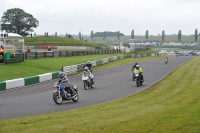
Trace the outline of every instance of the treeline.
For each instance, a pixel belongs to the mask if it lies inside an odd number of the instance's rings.
[[[104,37],[107,36],[105,37],[114,36],[118,36],[118,32],[111,32],[105,31],[107,32],[97,32],[93,34],[93,37]],[[124,36],[124,34],[123,33],[119,33],[119,36]],[[105,34],[106,34],[106,35],[105,36]]]

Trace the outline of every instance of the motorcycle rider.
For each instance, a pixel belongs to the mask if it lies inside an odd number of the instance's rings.
[[[136,62],[133,64],[133,66],[131,70],[135,70],[134,69],[136,66],[137,65],[139,64]]]
[[[73,88],[70,84],[69,80],[67,76],[64,72],[60,71],[58,74],[58,80],[59,78],[58,83],[59,84],[65,86],[65,91],[69,90],[71,94],[71,96],[74,96],[75,92],[74,94],[74,89]],[[66,95],[66,92],[65,93]]]
[[[166,60],[168,61],[168,57],[167,56],[163,59]]]
[[[94,83],[93,78],[91,78],[91,72],[88,67],[85,67],[84,72],[83,74],[89,77],[89,79],[90,77],[93,85]],[[91,88],[93,88],[92,85]]]
[[[144,82],[143,73],[143,71],[139,64],[138,63],[134,69],[134,73],[137,71],[135,70],[139,70],[139,75],[141,79],[142,82]]]
[[[136,62],[135,61],[131,70],[132,72],[136,66],[137,65],[139,64]],[[133,78],[134,76],[133,80],[134,82],[135,74],[133,71]]]
[[[178,58],[179,53],[177,51],[176,55]]]
[[[83,68],[88,67],[91,73],[92,73],[92,65],[90,61],[87,61],[87,62],[84,66]]]

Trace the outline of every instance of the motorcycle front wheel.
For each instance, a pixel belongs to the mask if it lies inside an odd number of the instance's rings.
[[[54,92],[56,93],[53,93],[53,99],[55,103],[59,105],[62,104],[63,100],[61,96],[60,98],[58,92]]]
[[[84,83],[84,89],[87,90],[88,90],[89,86],[88,88],[88,82],[86,81],[82,82]]]
[[[77,92],[74,94],[77,95],[73,98],[72,99],[73,102],[77,102],[79,98],[79,96]]]
[[[136,84],[138,88],[140,85],[137,77],[136,80]]]

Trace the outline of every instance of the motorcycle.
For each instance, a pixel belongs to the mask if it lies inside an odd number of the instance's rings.
[[[54,88],[58,90],[54,91],[53,95],[53,99],[55,103],[59,105],[62,104],[63,101],[68,101],[72,100],[73,102],[77,102],[79,98],[78,91],[78,86],[76,85],[72,85],[71,84],[70,89],[73,89],[74,91],[74,95],[72,96],[69,90],[67,91],[65,90],[65,86],[61,85],[60,86],[57,82],[54,84]]]
[[[94,85],[94,80],[93,82],[94,75],[93,75],[90,73],[89,75],[84,72],[82,76],[82,80],[84,84],[84,89],[86,90],[90,88],[94,88],[91,86]]]
[[[169,63],[168,62],[168,59],[165,59],[165,64]]]
[[[139,70],[137,70],[135,71],[136,83],[137,87],[142,86],[142,83],[144,82],[142,82],[139,72],[140,74]]]

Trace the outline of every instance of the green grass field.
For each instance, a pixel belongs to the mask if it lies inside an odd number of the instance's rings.
[[[90,47],[103,48],[103,45],[100,45],[89,42],[79,40],[75,39],[71,39],[60,37],[52,37],[54,36],[47,37],[41,36],[39,37],[25,37],[25,45],[28,46],[44,45],[47,46],[83,46]]]
[[[6,75],[4,76],[0,76],[0,81],[18,78],[20,78],[37,75],[40,74],[49,73],[47,72],[61,71],[63,66],[67,66],[84,63],[90,60],[90,61],[95,60],[101,59],[118,55],[123,55],[127,53],[117,53],[115,54],[101,54],[95,55],[77,56],[68,57],[50,58],[46,58],[30,60],[25,60],[24,62],[7,64],[3,65],[0,65],[1,75]],[[7,74],[12,70],[13,70],[11,74]]]
[[[34,133],[38,132],[49,133],[53,133],[57,132],[62,133],[92,133],[96,132],[101,133],[162,133],[198,133],[200,130],[200,77],[200,69],[199,67],[200,57],[196,57],[177,69],[165,79],[158,83],[152,87],[137,94],[129,96],[129,97],[114,101],[97,105],[74,110],[44,115],[25,117],[27,118],[22,118],[6,120],[0,120],[0,132],[5,133]],[[130,58],[125,59],[105,64],[108,66],[112,66],[118,62],[118,64],[125,64],[130,62]]]

